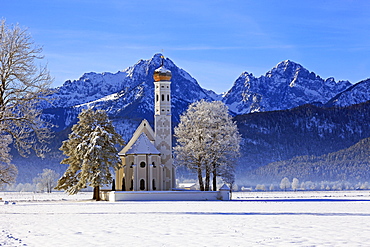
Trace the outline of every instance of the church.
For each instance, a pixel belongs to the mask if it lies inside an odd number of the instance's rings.
[[[154,71],[154,98],[155,102],[154,107],[154,131],[147,120],[143,120],[134,133],[131,139],[123,149],[118,154],[122,161],[122,168],[116,171],[115,181],[116,191],[158,191],[171,190],[176,187],[175,176],[175,172],[173,164],[172,149],[171,109],[171,71],[165,68],[163,64],[163,56],[162,58],[162,65]]]

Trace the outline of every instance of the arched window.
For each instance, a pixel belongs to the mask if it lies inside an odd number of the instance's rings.
[[[141,168],[145,168],[146,164],[145,162],[141,162],[140,165]]]
[[[169,93],[167,96],[167,101],[170,101],[169,97]]]
[[[140,181],[140,190],[145,190],[145,181],[146,180],[142,179]]]
[[[153,169],[154,168],[156,168],[155,162],[152,162]]]
[[[153,190],[156,190],[155,181],[155,179],[153,179],[152,182],[152,186]]]
[[[165,97],[163,93],[162,95],[162,101],[166,100],[165,99]]]
[[[134,164],[133,161],[130,166],[130,168],[133,168]]]
[[[124,176],[122,179],[122,191],[126,191],[125,180]]]
[[[159,95],[157,93],[156,95],[156,101],[160,100],[159,99]]]

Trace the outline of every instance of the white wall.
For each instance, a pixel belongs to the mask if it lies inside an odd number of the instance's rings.
[[[208,201],[225,200],[230,200],[230,190],[221,190],[219,191],[101,191],[101,199],[109,201],[203,201],[210,200]]]

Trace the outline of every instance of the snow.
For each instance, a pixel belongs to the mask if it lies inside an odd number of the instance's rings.
[[[370,240],[370,191],[357,191],[325,192],[233,192],[234,201],[198,202],[159,202],[154,201],[140,202],[97,202],[89,200],[93,193],[82,193],[75,196],[68,196],[63,193],[40,194],[26,193],[0,193],[3,200],[15,201],[16,204],[0,204],[0,246],[362,246],[368,244]]]
[[[161,73],[165,73],[163,74],[167,73],[171,73],[171,71],[167,69],[163,66],[160,67],[154,71]]]
[[[159,156],[160,152],[158,150],[148,138],[145,133],[141,133],[140,135],[133,145],[129,148],[125,154],[158,154]]]

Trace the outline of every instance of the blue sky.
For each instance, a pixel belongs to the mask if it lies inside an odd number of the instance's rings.
[[[338,0],[285,1],[269,0],[195,0],[165,0],[147,1],[106,0],[102,1],[86,0],[3,0],[0,9],[0,17],[5,18],[8,24],[18,23],[23,27],[27,27],[36,43],[43,46],[45,58],[51,73],[55,78],[53,86],[59,86],[66,80],[78,79],[84,72],[116,72],[134,64],[140,59],[149,59],[156,53],[161,52],[196,78],[202,87],[221,93],[230,89],[234,81],[245,70],[257,76],[264,74],[278,63],[287,59],[297,62],[324,78],[333,77],[337,80],[350,80],[353,84],[370,76],[370,1]]]

